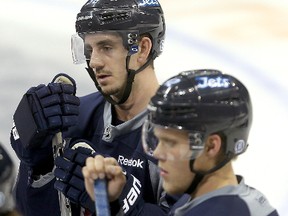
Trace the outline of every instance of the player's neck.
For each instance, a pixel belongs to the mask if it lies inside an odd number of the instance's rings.
[[[151,69],[149,70],[143,71],[137,74],[135,77],[130,95],[126,102],[120,105],[115,106],[115,110],[118,118],[119,120],[126,121],[131,119],[146,109],[149,102],[152,96],[154,96],[154,95],[157,90],[159,86],[159,84],[154,72],[155,71]]]
[[[233,164],[229,163],[223,167],[215,172],[212,173],[205,176],[197,188],[195,192],[192,196],[193,198],[198,197],[204,194],[217,190],[226,186],[237,185],[238,185],[237,178],[233,170],[232,165]]]

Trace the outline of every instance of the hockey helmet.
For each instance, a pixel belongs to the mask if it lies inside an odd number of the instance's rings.
[[[230,75],[224,74],[217,70],[206,70],[191,70],[182,72],[164,82],[152,98],[148,107],[148,119],[144,125],[142,139],[145,151],[152,155],[158,144],[155,136],[153,136],[153,131],[156,126],[187,131],[189,133],[190,151],[185,153],[191,159],[195,159],[199,154],[194,153],[203,150],[206,138],[211,134],[221,134],[226,139],[226,144],[225,155],[229,154],[233,156],[243,153],[247,147],[247,141],[252,120],[252,107],[248,90],[239,80]]]
[[[162,53],[165,34],[165,24],[163,12],[158,0],[123,0],[119,1],[111,0],[90,0],[85,3],[77,17],[76,22],[76,31],[81,38],[85,34],[107,31],[115,31],[121,35],[123,39],[123,44],[129,51],[137,49],[136,46],[140,36],[143,35],[149,36],[152,41],[153,46],[151,51],[154,59]],[[72,40],[76,40],[74,37]]]

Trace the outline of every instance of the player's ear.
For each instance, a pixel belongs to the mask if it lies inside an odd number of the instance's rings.
[[[152,48],[152,42],[150,38],[146,36],[142,37],[139,43],[138,61],[138,62],[142,64],[146,63],[148,57]]]
[[[216,157],[221,150],[221,145],[222,143],[221,138],[220,136],[216,134],[213,134],[209,136],[206,143],[205,148],[205,149],[207,156],[213,158],[211,157]]]

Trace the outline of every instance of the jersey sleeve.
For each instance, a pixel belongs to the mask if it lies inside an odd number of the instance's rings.
[[[10,139],[11,145],[20,160],[20,164],[16,181],[13,192],[15,197],[17,210],[23,215],[36,216],[60,216],[60,212],[58,191],[54,188],[55,178],[53,172],[53,164],[52,145],[46,145],[52,147],[49,149],[43,149],[42,151],[38,149],[36,153],[31,151],[26,151],[23,147],[15,126],[12,127]],[[103,100],[99,93],[94,93],[80,98],[81,102],[80,111],[80,121],[78,125],[69,129],[68,131],[63,132],[63,138],[74,136],[81,137],[85,130],[92,112]],[[30,154],[37,155],[36,159],[42,155],[47,155],[47,151],[51,155],[52,161],[43,160],[43,163],[39,163],[31,160]],[[37,166],[32,166],[33,164],[37,164]],[[52,166],[49,165],[51,161]]]
[[[31,173],[32,172],[31,168],[24,164],[20,163],[17,180],[16,179],[16,184],[14,188],[14,193],[16,201],[16,208],[22,215],[37,216],[41,215],[42,216],[60,216],[58,196],[58,192],[54,188],[54,177],[52,172],[48,173],[43,176],[40,176],[38,180],[33,180]]]
[[[145,201],[145,193],[143,192],[141,183],[135,176],[131,175],[127,177],[127,182],[120,197],[120,204],[122,208],[123,215],[130,215],[128,216],[137,215],[145,215],[149,216],[154,215],[165,215],[169,212],[170,208],[176,201],[176,197],[171,197],[163,191],[155,203],[151,200]]]

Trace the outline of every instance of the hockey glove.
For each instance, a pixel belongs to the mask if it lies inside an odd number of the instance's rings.
[[[53,135],[60,131],[63,131],[76,124],[79,111],[78,109],[80,103],[79,98],[75,96],[76,90],[76,83],[72,78],[65,74],[57,74],[50,84],[46,85],[42,84],[35,87],[30,88],[23,97],[17,108],[13,117],[15,126],[12,130],[11,139],[12,146],[21,161],[25,162],[30,166],[37,166],[41,160],[41,162],[45,161],[49,157],[50,161],[52,161],[52,152],[51,142]],[[56,81],[60,78],[67,80],[60,82]]]
[[[70,143],[69,147],[64,149],[62,156],[56,157],[55,162],[56,170],[55,168],[54,173],[56,180],[54,187],[61,192],[72,202],[80,205],[86,209],[88,209],[91,213],[95,213],[95,209],[94,202],[90,198],[86,191],[84,183],[84,179],[82,173],[82,168],[85,164],[87,157],[95,157],[96,153],[92,146],[93,144],[88,141],[82,140],[78,140]]]

